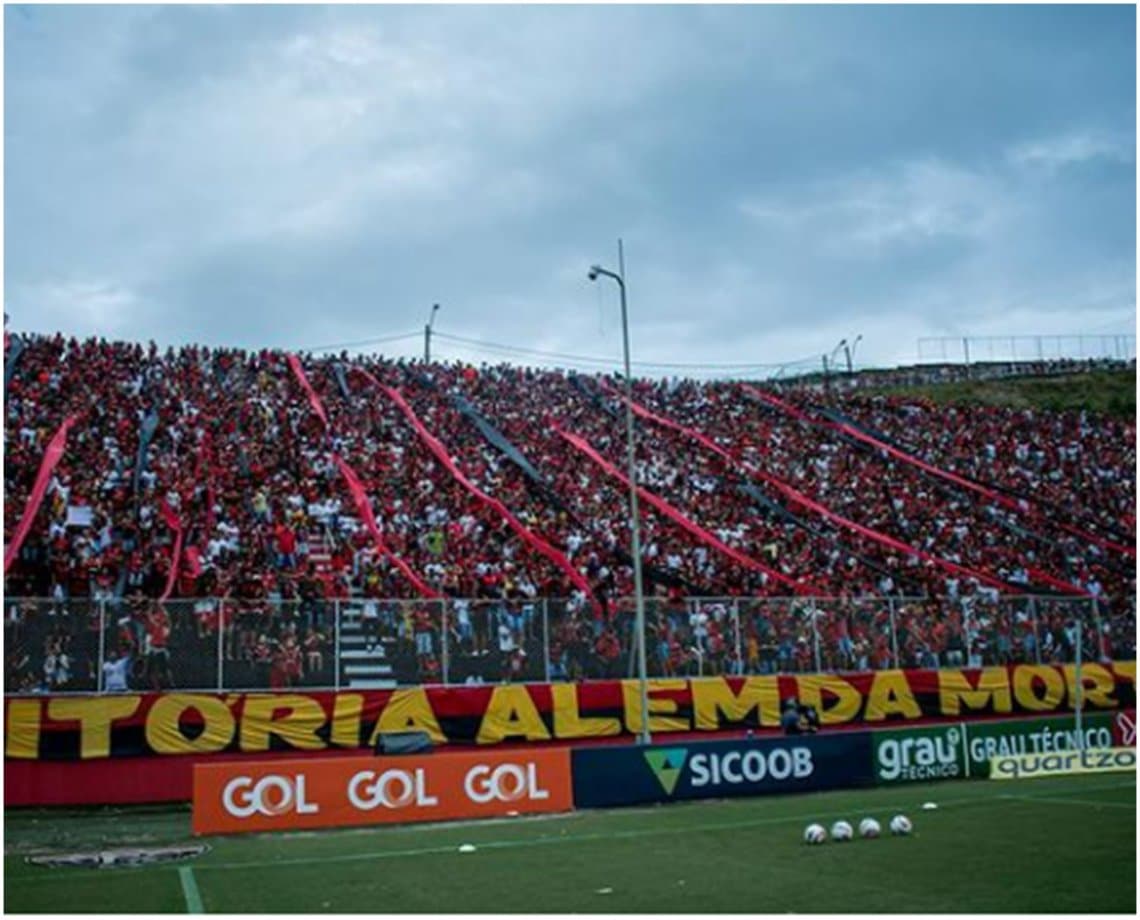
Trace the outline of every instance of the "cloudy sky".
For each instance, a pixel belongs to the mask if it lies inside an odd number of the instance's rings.
[[[443,304],[435,327],[443,334],[524,348],[617,359],[622,349],[615,288],[585,279],[592,261],[616,266],[616,237],[624,236],[635,359],[670,364],[778,364],[829,351],[840,338],[862,334],[858,364],[914,360],[919,336],[1129,332],[1135,325],[1136,183],[1136,28],[1134,7],[71,7],[7,6],[4,11],[5,300],[12,328],[144,340],[300,348],[421,331],[432,301]],[[507,355],[437,337],[436,355],[491,360]],[[418,354],[423,336],[376,346],[388,354]]]

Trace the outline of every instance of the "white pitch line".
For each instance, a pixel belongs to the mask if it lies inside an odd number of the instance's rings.
[[[813,811],[779,817],[663,828],[491,841],[475,844],[479,850],[500,850],[614,839],[629,839],[707,831],[730,830],[800,822],[810,819],[849,817],[853,809],[848,808],[841,811],[819,812]],[[329,864],[457,853],[458,844],[440,846],[278,860],[198,864],[198,871],[225,871],[245,869],[264,869],[313,864]],[[942,808],[1019,800],[1014,796],[989,794],[982,796],[963,797],[943,801]],[[90,876],[86,871],[46,876],[5,877],[5,883],[59,882],[73,877]],[[876,805],[862,810],[869,812],[886,812],[918,807],[913,800],[902,804]],[[1089,787],[1086,792],[1126,788],[1134,783]],[[142,868],[117,870],[116,875],[150,870],[151,866]]]
[[[848,817],[853,809],[849,809],[824,813],[815,812],[797,815],[747,821],[599,833],[483,842],[475,844],[478,850],[517,849],[540,845],[554,845],[617,839],[635,839],[676,834],[737,829],[801,822],[810,818]],[[198,867],[200,871],[208,870],[227,871],[231,870],[345,862],[457,853],[457,845],[401,850],[388,850],[363,853],[269,861],[205,864]],[[945,803],[949,805],[993,803],[992,795],[978,798],[964,798]],[[867,810],[880,811],[896,810],[908,806],[894,805],[877,807]]]
[[[204,913],[203,902],[191,867],[184,866],[177,869],[187,909],[187,913],[194,914]]]
[[[852,808],[827,812],[807,811],[795,815],[731,822],[574,835],[523,838],[475,843],[479,850],[511,849],[552,844],[564,844],[612,839],[628,839],[706,831],[728,830],[799,822],[815,819],[850,817]],[[217,863],[201,863],[196,866],[197,872],[283,867],[313,864],[348,862],[457,853],[458,844],[439,846],[291,859]],[[55,882],[80,877],[90,877],[89,870],[47,875],[4,877],[5,884]],[[964,797],[944,802],[945,807],[966,804],[992,803],[996,798],[992,795],[978,797]],[[886,812],[918,807],[914,800],[903,804],[879,805],[862,810],[868,812]],[[154,867],[115,869],[116,876],[130,873],[152,871]]]

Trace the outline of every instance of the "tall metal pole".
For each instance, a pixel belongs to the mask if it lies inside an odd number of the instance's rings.
[[[429,322],[425,325],[424,336],[424,364],[430,363],[430,352],[432,328],[436,312],[439,310],[439,304],[437,303],[432,306],[431,313],[429,317]]]
[[[622,241],[618,239],[619,264],[626,399],[626,422],[628,473],[630,481],[630,498],[632,521],[632,550],[634,569],[640,701],[641,705],[641,729],[639,740],[644,744],[650,744],[648,693],[647,688],[647,660],[645,634],[646,629],[640,542],[640,521],[636,477],[634,432],[632,406],[633,399],[628,322],[627,298],[624,269],[624,255]]]
[[[645,617],[640,540],[639,508],[636,479],[632,402],[633,398],[630,356],[627,297],[624,273],[624,256],[622,242],[619,238],[619,273],[614,273],[596,266],[592,267],[590,273],[591,280],[596,280],[597,275],[605,275],[616,281],[620,289],[622,323],[626,403],[625,418],[626,423],[628,476],[630,484],[631,534],[635,594],[636,616],[635,628],[637,645],[641,717],[641,729],[638,736],[640,744],[651,744],[651,734],[649,728],[649,717],[645,631]]]

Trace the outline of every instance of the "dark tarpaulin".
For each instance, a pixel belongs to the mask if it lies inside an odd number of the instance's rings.
[[[6,391],[13,376],[18,361],[24,350],[24,345],[22,337],[14,334],[11,338],[11,343],[5,359],[5,367],[4,386]]]
[[[583,395],[597,407],[615,419],[620,419],[620,414],[617,409],[611,406],[595,391],[591,390],[582,377],[576,374],[571,374],[568,381]]]
[[[548,505],[565,514],[584,532],[590,531],[516,446],[482,416],[474,406],[463,396],[456,394],[451,397],[456,409],[473,424],[487,441],[520,469],[527,478],[537,496]],[[643,574],[650,582],[681,589],[695,596],[708,596],[712,593],[708,586],[697,585],[648,564],[643,561],[642,566]],[[632,555],[620,549],[614,551],[614,555],[622,565],[633,567]],[[430,379],[416,374],[418,382],[433,390],[438,389]]]
[[[532,480],[545,486],[544,480],[527,458],[500,432],[485,419],[463,396],[457,394],[452,396],[452,401],[457,410],[473,423],[486,440],[490,443]]]
[[[833,422],[847,425],[875,439],[906,453],[914,453],[908,447],[890,438],[873,427],[863,424],[844,414],[835,410],[822,407],[813,407],[816,413]]]
[[[157,428],[159,420],[156,412],[152,410],[144,419],[141,426],[138,451],[134,474],[133,488],[135,496],[139,495],[141,484],[141,475],[145,468],[148,449]]]
[[[756,485],[745,483],[736,483],[736,489],[760,507],[782,521],[797,527],[813,536],[839,546],[850,556],[869,569],[893,578],[898,574],[848,549],[840,538],[835,535],[814,527],[779,503],[769,498]]]
[[[351,397],[346,378],[343,364],[337,362],[332,365],[332,369],[340,391],[345,400],[350,400]]]

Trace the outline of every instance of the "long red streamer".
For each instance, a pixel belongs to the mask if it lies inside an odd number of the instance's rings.
[[[176,581],[180,562],[183,540],[183,527],[179,518],[163,498],[159,505],[160,514],[166,524],[175,534],[175,541],[172,554],[170,570],[165,588],[159,599],[160,603],[166,601],[172,592]]]
[[[831,510],[800,492],[789,484],[768,473],[753,468],[741,462],[698,430],[681,425],[663,416],[658,415],[633,401],[630,406],[635,414],[688,436],[715,452],[732,465],[738,464],[754,477],[773,486],[794,502],[833,522],[894,550],[915,556],[953,573],[969,577],[1002,590],[1007,590],[1006,584],[999,579],[981,571],[958,565],[928,553],[881,532],[857,523]]]
[[[783,574],[728,546],[713,535],[683,515],[666,501],[638,486],[638,495],[659,512],[673,521],[692,536],[748,569],[765,573],[774,580],[800,593],[810,592],[810,587],[797,583]],[[607,461],[584,439],[555,426],[557,433],[608,473],[628,487],[630,481],[621,471]]]
[[[392,562],[420,595],[434,599],[442,596],[418,577],[408,564],[391,550],[384,540],[376,521],[367,495],[353,468],[335,452],[332,456],[344,480],[360,516],[364,521],[376,547],[383,557]],[[295,355],[289,354],[286,358],[298,381],[309,397],[310,404],[327,429],[328,421],[321,401],[309,382],[301,364]]]
[[[1026,572],[1033,579],[1049,585],[1060,591],[1077,596],[1086,597],[1092,596],[1087,591],[1062,580],[1058,579],[1046,572],[1032,567],[1027,567]]]
[[[586,580],[560,551],[525,527],[502,502],[488,495],[472,483],[453,462],[446,448],[423,424],[409,404],[395,388],[380,384],[369,372],[358,368],[359,372],[370,381],[397,405],[429,449],[459,483],[479,501],[499,514],[521,539],[550,560],[571,579],[572,583],[582,591],[596,609],[600,609],[600,604]]]
[[[983,485],[926,462],[914,455],[894,447],[848,424],[826,420],[814,421],[796,407],[749,384],[742,384],[743,389],[762,401],[778,408],[802,421],[839,431],[884,451],[899,460],[972,491],[979,493],[1007,508],[1023,514],[1026,510],[1020,502]],[[1067,524],[1058,524],[1060,528],[1095,545],[1134,557],[1136,549],[1116,543]],[[1038,509],[1036,515],[1037,519],[1045,519]]]
[[[285,357],[294,375],[307,395],[311,406],[314,412],[322,421],[326,429],[330,426],[322,402],[313,389],[304,371],[300,361],[295,354],[290,353]]]
[[[47,447],[25,509],[10,542],[5,546],[4,557],[4,573],[7,574],[30,530],[46,493],[53,472],[64,453],[69,430],[78,422],[78,416],[70,416],[62,424],[53,436]]]
[[[367,495],[355,472],[339,455],[334,454],[333,457],[348,487],[358,512],[370,533],[377,548],[384,557],[390,560],[421,595],[430,598],[440,598],[440,594],[420,579],[407,563],[394,553],[385,542],[376,521]]]

